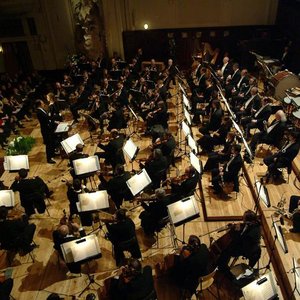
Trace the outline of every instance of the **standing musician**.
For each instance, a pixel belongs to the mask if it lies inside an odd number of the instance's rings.
[[[231,279],[235,279],[234,278],[230,271],[228,264],[231,257],[236,257],[241,256],[246,257],[249,261],[249,265],[252,269],[258,261],[261,255],[260,239],[261,237],[261,226],[256,214],[252,210],[247,210],[243,216],[243,223],[235,224],[230,228],[231,241],[226,249],[223,250],[217,262],[219,270]]]
[[[204,276],[208,274],[210,266],[209,252],[207,246],[200,241],[199,237],[190,234],[187,245],[183,246],[180,252],[179,257],[175,257],[174,267],[170,269],[170,275],[176,285],[188,291],[190,295],[194,294],[198,285],[198,281],[200,276]]]
[[[37,176],[33,178],[27,178],[28,174],[27,170],[22,168],[18,172],[18,176],[15,177],[15,181],[12,184],[10,188],[14,191],[19,191],[20,195],[21,206],[24,207],[26,215],[29,217],[35,213],[35,207],[39,213],[44,213],[46,208],[45,201],[44,202],[45,197],[50,197],[53,193],[53,191],[50,191],[48,187],[45,183],[41,178]]]
[[[49,116],[46,110],[46,106],[44,102],[42,100],[38,100],[37,103],[37,117],[39,121],[40,125],[40,128],[43,139],[43,143],[44,143],[46,147],[46,151],[47,163],[51,164],[55,164],[56,163],[52,158],[54,157],[55,153],[55,145],[54,130],[55,130],[53,126],[52,121],[49,117]]]
[[[101,221],[105,222],[107,227],[109,240],[112,242],[114,249],[116,264],[117,266],[121,266],[124,262],[125,257],[123,251],[129,251],[132,257],[137,259],[141,258],[141,253],[138,242],[136,237],[135,226],[134,222],[130,218],[126,216],[126,209],[118,209],[113,219],[107,220],[101,218]]]
[[[114,300],[143,300],[141,299],[153,300],[157,299],[152,275],[152,270],[150,266],[146,266],[142,268],[142,266],[139,260],[131,258],[125,266],[121,268],[121,274],[118,276],[116,276],[111,280],[109,290],[109,299]]]

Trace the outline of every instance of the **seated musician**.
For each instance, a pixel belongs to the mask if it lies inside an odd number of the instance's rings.
[[[109,142],[105,145],[101,143],[98,143],[98,147],[105,151],[103,152],[96,152],[95,155],[96,155],[100,158],[105,158],[105,163],[108,164],[112,165],[113,169],[114,169],[117,164],[124,164],[125,162],[123,153],[122,149],[124,142],[124,137],[121,133],[120,135],[117,129],[112,129],[110,133],[110,138]]]
[[[190,196],[193,194],[196,187],[199,181],[199,174],[193,166],[188,166],[185,170],[184,174],[181,176],[177,178],[171,179],[171,189],[172,199],[177,200]]]
[[[68,188],[67,193],[67,197],[69,201],[70,216],[77,215],[81,216],[80,217],[81,222],[83,226],[92,226],[93,219],[92,217],[92,213],[90,212],[78,212],[77,204],[79,201],[79,194],[83,193],[88,192],[88,188],[87,190],[86,187],[82,185],[80,180],[75,178],[73,181],[73,184],[67,183]]]
[[[242,118],[241,121],[241,125],[243,126],[245,133],[245,138],[248,139],[250,135],[250,130],[254,128],[258,128],[262,132],[264,128],[264,122],[267,122],[269,118],[272,113],[272,108],[270,102],[271,102],[270,98],[264,96],[261,100],[261,107],[253,114],[252,112],[251,116],[247,116]]]
[[[18,191],[20,195],[21,206],[24,207],[26,215],[29,217],[35,213],[35,207],[39,213],[44,213],[46,208],[44,198],[49,197],[53,194],[53,191],[50,191],[47,185],[41,178],[37,176],[32,178],[27,178],[28,174],[27,170],[22,168],[18,172],[18,176],[15,177],[15,181],[12,184],[10,188],[14,191]]]
[[[111,131],[113,129],[119,129],[126,128],[127,126],[127,120],[125,119],[124,110],[122,104],[118,102],[115,102],[112,109],[111,115],[109,119],[109,123],[107,129],[109,131]]]
[[[210,270],[210,265],[209,252],[207,246],[200,241],[199,237],[194,235],[190,235],[187,245],[184,245],[181,250],[178,259],[175,258],[174,267],[170,269],[170,275],[176,284],[178,286],[188,291],[191,295],[195,292],[198,285],[198,281],[200,276],[204,276],[208,274]]]
[[[290,198],[289,209],[289,216],[293,223],[293,227],[288,230],[293,233],[300,233],[300,196],[294,195],[293,194]]]
[[[230,160],[231,154],[231,150],[234,144],[236,144],[236,136],[234,132],[228,132],[224,145],[224,147],[220,150],[216,152],[209,152],[208,155],[208,159],[205,164],[203,169],[205,171],[203,172],[210,171],[213,169],[218,168],[219,163],[224,163]]]
[[[198,130],[203,134],[208,134],[210,130],[211,131],[215,131],[219,129],[221,125],[223,115],[223,111],[221,107],[220,101],[216,100],[214,100],[211,102],[211,106],[210,110],[208,123],[207,123],[202,127]]]
[[[223,59],[223,63],[222,68],[217,71],[218,76],[220,76],[220,79],[225,83],[228,76],[232,74],[233,72],[232,67],[232,63],[231,65],[230,60],[228,56],[224,56]]]
[[[78,110],[85,109],[87,109],[89,104],[89,100],[88,99],[90,92],[86,89],[84,85],[80,85],[78,91],[75,92],[76,100],[76,102],[72,104],[71,103],[70,109],[73,116],[74,122],[78,122],[79,114],[78,115]]]
[[[63,255],[61,247],[62,244],[70,241],[78,239],[79,238],[71,234],[70,233],[69,227],[66,225],[61,225],[58,229],[53,232],[53,235],[54,249],[57,250],[61,258],[63,258]],[[81,265],[82,264],[73,262],[74,263],[68,263],[66,264],[68,268],[71,273],[80,273],[81,271]]]
[[[198,142],[203,152],[207,152],[208,153],[212,151],[213,151],[215,145],[221,145],[225,143],[226,137],[231,127],[232,123],[231,119],[228,118],[223,116],[221,125],[218,129],[210,134],[206,134],[199,139]]]
[[[71,174],[73,178],[77,178],[75,174],[74,168],[73,161],[79,159],[86,158],[90,155],[83,153],[84,145],[80,144],[77,144],[76,147],[75,151],[72,152],[69,156],[69,163],[71,168],[70,173]]]
[[[230,230],[230,234],[232,239],[228,247],[223,250],[217,262],[219,270],[231,279],[235,279],[231,273],[228,264],[231,257],[235,257],[242,256],[249,259],[249,265],[252,269],[258,261],[260,257],[261,253],[260,243],[261,233],[261,226],[256,214],[252,210],[247,210],[243,216],[243,222],[238,224],[233,224]]]
[[[168,120],[169,116],[167,111],[167,107],[165,103],[162,101],[158,101],[155,109],[149,112],[146,118],[147,124],[147,129],[150,130],[151,130],[152,127],[156,125],[161,125],[164,129],[168,128]]]
[[[113,243],[116,265],[118,266],[123,265],[125,257],[123,251],[127,251],[130,252],[133,258],[141,258],[141,253],[138,242],[136,237],[135,226],[134,222],[130,218],[126,216],[126,210],[120,208],[116,213],[113,219],[109,220],[100,220],[105,222],[107,227],[109,240]]]
[[[8,209],[4,206],[0,206],[0,240],[1,248],[8,250],[22,251],[25,254],[31,252],[34,248],[33,238],[36,228],[36,224],[29,224],[27,216],[23,215],[21,219],[7,220],[8,213]]]
[[[115,94],[116,96],[115,102],[117,102],[122,106],[120,107],[128,106],[128,95],[127,90],[126,90],[122,81],[119,81],[117,84],[117,88],[118,92]]]
[[[275,179],[277,179],[281,174],[280,168],[291,167],[292,162],[297,155],[300,147],[299,134],[297,131],[290,131],[288,134],[288,140],[280,150],[273,154],[264,158],[263,162],[267,165],[268,169],[266,176],[267,182],[271,176]]]
[[[239,65],[238,63],[234,63],[232,66],[233,71],[232,71],[233,73],[227,76],[225,86],[225,96],[227,99],[231,97],[231,93],[234,87],[237,85],[241,78],[241,73],[239,69]]]
[[[264,130],[260,132],[255,133],[251,140],[250,144],[250,148],[254,156],[256,149],[257,145],[263,143],[276,146],[279,147],[282,141],[282,140],[286,126],[286,117],[285,113],[281,110],[278,110],[275,115],[275,118],[269,126]]]
[[[240,153],[241,151],[241,147],[238,143],[232,147],[231,152],[231,157],[227,163],[223,166],[218,168],[219,169],[213,169],[211,173],[212,175],[212,187],[214,191],[215,194],[219,194],[223,192],[223,190],[220,184],[223,182],[226,183],[232,182],[235,186],[235,190],[237,191],[237,189],[238,175],[242,167],[243,163],[243,161]]]
[[[121,268],[121,274],[118,276],[116,276],[111,280],[109,290],[109,299],[114,300],[143,300],[141,299],[156,300],[156,293],[154,288],[154,284],[152,274],[152,270],[150,266],[146,266],[142,268],[142,266],[139,260],[131,258],[125,266]]]
[[[115,170],[115,174],[111,179],[107,180],[105,179],[103,175],[100,174],[99,177],[101,183],[98,188],[100,189],[98,190],[107,190],[107,192],[111,197],[117,209],[119,209],[123,202],[123,200],[132,200],[133,198],[132,194],[128,187],[126,183],[131,177],[131,176],[130,172],[125,171],[124,166],[119,164],[117,164]]]
[[[166,195],[166,191],[162,188],[155,189],[155,196],[148,199],[142,200],[143,201],[149,202],[149,205],[142,201],[141,205],[145,210],[138,216],[141,220],[141,225],[145,234],[148,235],[153,235],[155,231],[159,231],[161,229],[160,226],[159,221],[168,216],[167,205],[172,203],[170,195]]]
[[[140,163],[140,168],[145,168],[148,174],[152,181],[152,185],[154,189],[158,188],[160,185],[161,180],[165,180],[166,178],[166,173],[168,166],[168,162],[167,158],[163,155],[161,149],[154,149],[150,156],[149,157],[146,161],[144,165]]]

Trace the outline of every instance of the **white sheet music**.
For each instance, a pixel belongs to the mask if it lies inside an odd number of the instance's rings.
[[[188,144],[192,151],[193,150],[197,155],[198,151],[198,145],[191,135],[188,135]]]
[[[288,253],[288,249],[286,243],[282,230],[282,227],[276,223],[274,221],[273,223],[275,230],[278,241],[284,253]]]
[[[141,172],[136,174],[132,177],[126,182],[128,187],[133,195],[134,196],[138,194],[140,192],[152,182],[146,170],[144,168]]]
[[[109,204],[107,190],[102,190],[104,191],[99,191],[88,193],[83,193],[78,195],[79,201],[77,206],[79,211],[91,211],[109,208]]]
[[[189,101],[184,92],[183,95],[183,102],[186,107],[190,110],[191,108],[190,102]]]
[[[88,173],[92,173],[97,171],[100,170],[99,158],[96,156],[90,156],[90,157],[78,159],[73,161],[74,170],[76,175],[82,175]]]
[[[192,152],[191,151],[189,155],[190,159],[190,162],[192,166],[196,169],[199,174],[202,174],[202,170],[201,163],[198,157]]]
[[[276,285],[271,272],[270,272],[265,275],[254,281],[242,288],[242,290],[245,300],[267,300],[274,299],[277,295]]]
[[[184,137],[185,136],[191,135],[191,131],[190,127],[185,123],[187,122],[182,121],[181,125],[183,133],[184,133]]]
[[[11,190],[1,190],[0,193],[0,206],[10,207],[14,207],[15,203],[15,201],[14,192]]]
[[[62,122],[58,124],[56,128],[55,133],[61,133],[68,132],[68,131],[70,127],[70,126],[69,122]]]
[[[123,147],[123,151],[125,155],[129,158],[130,162],[133,159],[137,152],[138,148],[135,144],[131,138],[129,138],[125,143]]]
[[[255,184],[256,189],[257,191],[257,195],[259,192],[259,200],[260,198],[266,207],[270,207],[270,203],[268,195],[266,191],[266,188],[262,185],[260,181],[256,181]]]
[[[178,201],[167,206],[170,219],[174,226],[178,226],[184,223],[184,221],[190,218],[197,217],[199,216],[199,209],[196,201],[194,196],[192,196]]]
[[[77,145],[80,144],[84,145],[84,143],[79,134],[78,133],[62,141],[61,144],[66,153],[68,154],[74,151],[75,151]]]
[[[184,110],[184,115],[189,125],[193,124],[192,123],[191,117],[189,113],[185,107],[183,108]]]
[[[16,155],[14,156],[5,156],[3,165],[5,170],[12,171],[17,171],[23,168],[29,170],[29,163],[28,156],[26,155]]]

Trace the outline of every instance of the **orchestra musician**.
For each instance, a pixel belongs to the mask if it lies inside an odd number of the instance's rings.
[[[228,56],[225,56],[223,59],[223,64],[220,70],[217,71],[217,73],[220,77],[223,82],[225,83],[228,76],[232,74],[233,73],[232,66],[230,63],[230,60]]]
[[[271,176],[275,179],[276,179],[281,175],[281,171],[278,170],[278,169],[287,167],[291,167],[292,162],[297,155],[300,149],[299,132],[295,131],[292,131],[288,132],[288,139],[287,141],[280,150],[273,154],[264,158],[264,162],[268,169],[266,176],[266,182],[269,182],[268,181]]]
[[[38,176],[31,178],[27,178],[29,172],[25,169],[21,168],[18,172],[18,174],[15,178],[15,180],[12,184],[10,188],[14,191],[19,191],[20,195],[21,206],[24,207],[26,215],[29,217],[35,213],[35,209],[37,209],[38,213],[44,213],[46,208],[45,201],[44,202],[45,197],[51,197],[54,191],[50,191],[48,187],[44,181]]]
[[[119,209],[115,214],[114,218],[110,220],[101,219],[104,223],[105,221],[108,232],[108,238],[113,244],[116,263],[117,266],[121,266],[124,262],[125,257],[123,251],[127,251],[130,252],[132,257],[137,259],[141,258],[141,253],[138,242],[136,237],[135,226],[134,222],[126,215],[126,209]]]
[[[252,269],[258,261],[260,257],[261,253],[260,243],[261,235],[261,226],[256,214],[252,210],[248,210],[243,214],[243,223],[233,224],[230,228],[230,232],[231,240],[228,246],[222,251],[220,256],[217,262],[219,270],[226,275],[230,279],[235,279],[230,271],[228,264],[231,257],[236,257],[241,256],[246,257],[249,261],[249,265]]]
[[[51,164],[55,164],[56,162],[52,159],[55,155],[55,144],[54,129],[52,121],[49,117],[49,116],[46,110],[46,106],[44,102],[41,100],[36,101],[37,106],[37,110],[36,110],[38,121],[39,119],[41,133],[43,138],[43,141],[46,147],[46,151],[47,163]]]
[[[20,251],[26,254],[32,251],[36,247],[33,241],[33,237],[36,229],[36,224],[28,224],[28,218],[25,214],[19,219],[15,219],[11,220],[7,219],[8,213],[8,209],[4,206],[0,206],[0,238],[1,248],[3,249]]]
[[[233,89],[239,82],[241,78],[241,73],[239,69],[239,65],[238,63],[234,63],[232,67],[233,71],[232,75],[228,75],[226,79],[225,88],[225,96],[227,99],[231,97],[231,92]]]
[[[124,142],[124,137],[121,133],[120,135],[117,129],[112,129],[110,133],[110,135],[109,142],[105,145],[99,142],[97,146],[101,149],[105,151],[101,152],[96,152],[95,155],[97,155],[99,159],[104,158],[106,164],[110,164],[114,170],[117,164],[122,164],[122,166],[125,162],[125,161],[122,149]]]
[[[75,160],[83,158],[86,158],[90,155],[83,153],[84,145],[80,144],[77,144],[75,150],[69,156],[69,162],[71,169],[70,168],[70,173],[73,178],[77,178],[76,174],[75,174],[73,162]]]
[[[198,281],[200,276],[204,276],[208,274],[210,270],[210,258],[208,249],[206,245],[200,241],[199,237],[195,235],[189,235],[188,243],[181,248],[179,256],[175,257],[174,266],[169,271],[171,277],[176,285],[183,289],[188,291],[190,296],[195,293],[196,289],[198,285]]]
[[[238,175],[242,167],[243,163],[243,161],[240,153],[241,151],[241,145],[237,144],[231,148],[231,157],[227,163],[223,166],[220,167],[216,169],[213,169],[211,173],[212,181],[212,188],[214,189],[214,193],[217,194],[223,193],[223,189],[220,184],[221,183],[234,183],[236,189],[237,189],[238,179]]]
[[[141,262],[137,259],[131,258],[125,266],[121,268],[121,272],[118,276],[114,276],[110,282],[109,293],[109,299],[114,300],[143,300],[141,299],[153,300],[157,299],[152,275],[152,268],[148,265],[142,268]]]
[[[300,233],[300,196],[296,195],[292,195],[290,198],[289,207],[289,213],[290,213],[293,224],[293,226],[289,231],[293,233]]]
[[[75,93],[75,96],[76,102],[70,105],[70,109],[75,123],[77,123],[79,117],[78,110],[85,109],[87,109],[89,105],[89,101],[88,96],[89,98],[90,93],[86,87],[84,86],[86,85],[81,84],[78,89]]]

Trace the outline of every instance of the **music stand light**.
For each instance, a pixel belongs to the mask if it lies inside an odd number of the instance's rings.
[[[125,143],[123,147],[123,151],[126,156],[127,156],[131,163],[132,162],[135,160],[135,159],[139,151],[139,146],[138,148],[130,137]]]
[[[15,204],[15,200],[14,193],[12,190],[1,190],[0,193],[0,206],[4,206],[8,208],[13,208]]]
[[[76,146],[79,144],[85,145],[82,139],[78,133],[62,141],[61,140],[61,144],[66,153],[69,154],[74,151],[76,150]]]
[[[185,121],[182,121],[181,126],[183,132],[186,138],[188,135],[191,135],[191,130],[190,128]]]
[[[147,172],[145,169],[143,169],[138,173],[136,174],[128,180],[127,181],[126,183],[132,194],[134,196],[141,192],[145,188],[149,185],[150,185],[152,181]]]
[[[257,180],[255,183],[256,190],[258,195],[258,199],[262,199],[261,200],[268,209],[269,207],[270,209],[271,205],[267,188],[259,181]]]
[[[264,275],[257,280],[255,280],[250,283],[242,288],[243,295],[245,300],[250,300],[267,299],[271,300],[272,299],[278,299],[278,295],[275,281],[272,275],[272,272],[268,272],[268,273]]]
[[[195,168],[197,172],[201,175],[203,171],[202,166],[202,164],[198,157],[192,152],[190,152],[189,158],[190,156],[190,161],[191,165]]]
[[[96,156],[91,156],[89,157],[83,158],[74,160],[73,163],[75,175],[82,175],[86,174],[93,173],[100,170],[99,158]]]
[[[29,170],[29,164],[28,155],[17,155],[13,156],[5,156],[3,166],[4,166],[4,170],[11,171],[18,171],[23,168],[27,170]]]
[[[99,191],[87,193],[83,193],[78,195],[79,200],[76,204],[79,212],[94,211],[109,208],[109,204],[107,191],[105,190],[101,190],[103,191]]]

